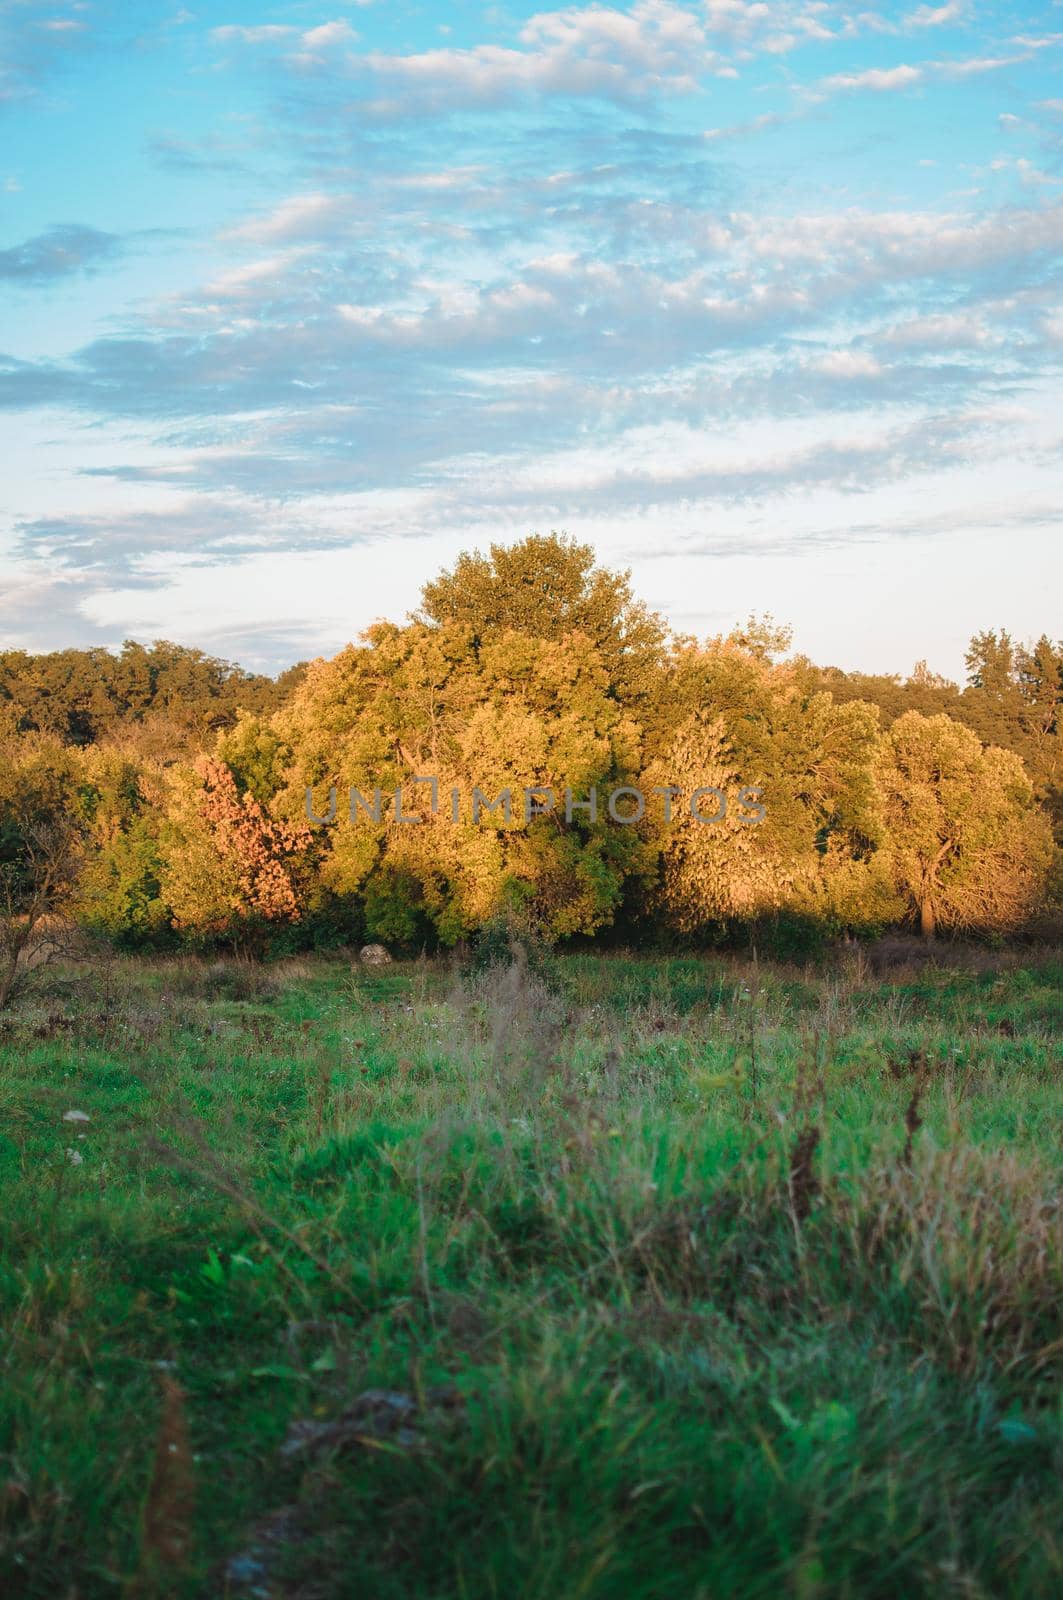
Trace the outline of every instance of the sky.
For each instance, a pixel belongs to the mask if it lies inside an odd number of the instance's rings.
[[[961,682],[970,635],[997,626],[1024,640],[1063,632],[1063,4],[907,4],[860,9],[823,0],[656,0],[561,7],[207,0],[184,7],[127,0],[0,1],[0,648],[47,649],[169,637],[262,671],[338,650],[377,617],[405,618],[426,581],[465,550],[557,529],[589,543],[683,634],[718,635],[756,611],[793,626],[795,649],[842,668],[907,673],[917,660]]]

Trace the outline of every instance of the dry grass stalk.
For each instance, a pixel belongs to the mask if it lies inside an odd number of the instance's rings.
[[[150,1579],[161,1571],[179,1571],[186,1567],[191,1553],[194,1498],[194,1472],[182,1389],[167,1373],[161,1379],[162,1405],[156,1440],[152,1472],[144,1513],[142,1540],[142,1574]]]
[[[920,1062],[911,1094],[905,1111],[904,1124],[906,1131],[906,1138],[900,1161],[903,1168],[911,1168],[914,1136],[924,1123],[918,1112],[927,1081],[927,1069],[924,1057]]]
[[[793,1214],[796,1222],[802,1222],[808,1217],[813,1202],[821,1189],[814,1167],[814,1157],[819,1144],[821,1133],[818,1124],[809,1124],[798,1134],[791,1152],[789,1174],[789,1187]]]

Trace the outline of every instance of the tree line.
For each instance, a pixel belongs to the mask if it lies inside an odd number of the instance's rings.
[[[0,874],[9,918],[40,904],[41,861],[49,859],[52,903],[129,949],[218,943],[261,952],[374,939],[409,949],[451,947],[502,913],[519,916],[551,941],[575,938],[717,942],[754,935],[776,947],[903,926],[995,936],[1057,928],[1063,892],[1062,646],[1045,638],[1025,647],[998,630],[971,639],[964,688],[917,667],[908,678],[842,672],[790,653],[790,634],[766,617],[708,641],[676,634],[632,593],[629,575],[597,567],[592,548],[553,533],[467,555],[424,586],[419,610],[403,624],[380,622],[334,657],[300,664],[273,680],[168,642],[37,655],[0,651]],[[677,802],[668,819],[655,807],[631,825],[582,808],[471,815],[430,798],[473,790],[673,791]],[[307,790],[323,801],[329,790],[395,793],[421,825],[403,826],[390,806],[317,825],[307,817]],[[733,809],[707,827],[685,805],[696,791],[759,789],[765,818],[753,828]]]

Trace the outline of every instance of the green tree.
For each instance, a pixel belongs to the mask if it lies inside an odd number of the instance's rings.
[[[249,793],[260,804],[267,807],[284,784],[286,770],[292,759],[292,750],[264,718],[241,710],[233,727],[222,731],[216,742],[215,755],[230,769],[239,794]]]
[[[162,890],[163,862],[160,839],[164,823],[163,801],[166,792],[163,767],[143,759],[134,740],[113,739],[80,752],[78,798],[85,838],[85,858],[75,908],[79,921],[130,948],[165,941],[171,930],[171,914]]]
[[[22,651],[0,652],[0,729],[51,734],[66,743],[83,746],[99,741],[120,726],[162,714],[166,718],[173,742],[187,745],[191,738],[203,739],[234,722],[238,707],[267,714],[278,706],[301,676],[302,667],[294,668],[275,682],[191,648],[160,640],[149,647],[128,640],[117,655],[99,647],[32,655]]]

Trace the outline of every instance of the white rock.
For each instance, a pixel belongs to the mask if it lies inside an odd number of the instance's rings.
[[[363,947],[360,952],[360,959],[363,964],[370,965],[379,965],[390,964],[392,959],[386,948],[379,944],[370,944]]]
[[[72,1109],[64,1113],[62,1119],[64,1122],[77,1123],[87,1123],[91,1121],[91,1117],[87,1114],[80,1110]]]

